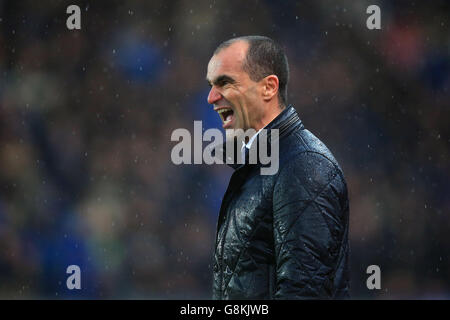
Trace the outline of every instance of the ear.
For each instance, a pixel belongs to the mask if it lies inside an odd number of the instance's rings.
[[[279,86],[279,80],[277,76],[275,75],[270,75],[261,80],[263,81],[262,94],[264,100],[267,101],[271,100],[273,97],[277,95]]]

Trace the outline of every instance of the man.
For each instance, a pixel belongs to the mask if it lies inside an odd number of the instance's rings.
[[[247,143],[246,148],[254,148],[260,129],[278,129],[279,169],[274,175],[261,175],[259,169],[260,163],[252,164],[247,161],[241,165],[232,165],[235,169],[222,202],[218,220],[213,269],[213,299],[265,299],[348,298],[348,223],[349,207],[346,183],[341,169],[331,153],[322,142],[304,127],[293,107],[287,105],[288,63],[282,48],[270,38],[259,36],[247,36],[231,39],[221,44],[216,50],[208,65],[207,80],[211,87],[207,100],[219,114],[227,131],[234,129],[253,129],[258,133]]]

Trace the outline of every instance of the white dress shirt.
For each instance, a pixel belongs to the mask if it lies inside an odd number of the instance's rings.
[[[249,139],[248,143],[242,142],[241,152],[242,158],[242,162],[245,163],[245,152],[244,148],[247,148],[249,151],[252,144],[258,135],[264,128],[261,128],[256,134]]]

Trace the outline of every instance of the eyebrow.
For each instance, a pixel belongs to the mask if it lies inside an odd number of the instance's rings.
[[[225,75],[221,75],[217,77],[212,81],[213,86],[214,85],[219,85],[219,86],[225,82],[233,83],[237,82],[232,77]],[[207,79],[206,80],[210,86],[211,85],[211,81]]]

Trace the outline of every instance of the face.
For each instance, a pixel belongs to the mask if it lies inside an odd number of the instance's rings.
[[[261,92],[261,85],[251,80],[246,72],[242,68],[242,64],[245,58],[248,47],[247,43],[243,41],[238,41],[228,47],[223,49],[211,58],[208,65],[207,76],[207,80],[211,88],[208,97],[208,103],[212,104],[222,121],[223,127],[227,132],[227,138],[231,129],[243,129],[244,131],[250,128],[257,130],[263,127],[261,121],[263,114]]]

